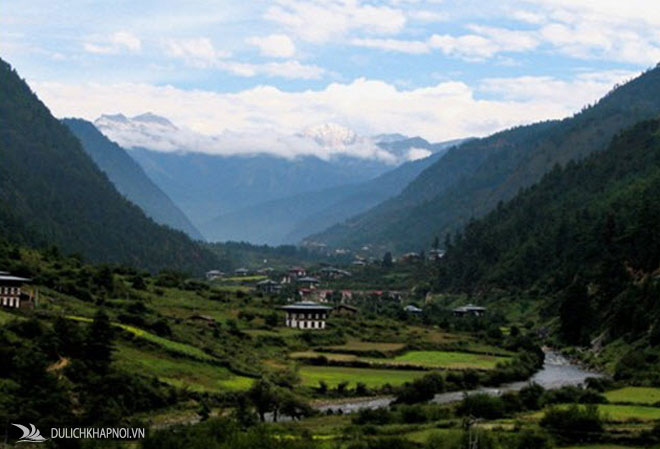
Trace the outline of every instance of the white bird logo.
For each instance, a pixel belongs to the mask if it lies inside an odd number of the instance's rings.
[[[36,443],[40,443],[48,440],[41,436],[40,431],[31,423],[29,428],[20,424],[16,424],[12,423],[12,424],[20,429],[23,433],[22,437],[16,443],[29,442]]]

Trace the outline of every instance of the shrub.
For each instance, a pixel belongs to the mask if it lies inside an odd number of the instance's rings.
[[[551,407],[545,414],[540,423],[544,427],[549,429],[563,438],[572,441],[588,441],[593,439],[603,432],[603,424],[601,415],[596,405],[591,404],[584,406],[579,406],[574,404],[567,408],[561,408]]]

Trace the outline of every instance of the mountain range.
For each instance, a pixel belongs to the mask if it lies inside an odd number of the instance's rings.
[[[201,233],[195,228],[185,215],[162,190],[149,179],[142,169],[127,153],[124,149],[104,136],[92,123],[81,119],[64,119],[62,121],[80,141],[83,148],[96,164],[108,177],[120,193],[137,205],[151,218],[158,223],[184,232],[194,239],[203,240]]]
[[[306,241],[326,244],[332,247],[359,247],[371,245],[381,251],[392,250],[400,252],[427,248],[436,237],[459,230],[473,218],[478,217],[497,207],[499,203],[510,199],[521,189],[537,181],[557,164],[563,165],[574,159],[580,159],[595,151],[602,150],[617,132],[639,121],[657,116],[660,112],[660,68],[656,68],[613,90],[597,103],[564,120],[550,121],[510,129],[482,139],[473,140],[450,150],[445,156],[426,169],[398,195],[371,209],[325,231],[308,237]]]
[[[218,260],[211,252],[192,241],[182,232],[161,226],[146,216],[140,208],[123,197],[85,151],[78,140],[65,125],[55,118],[7,62],[0,60],[0,135],[2,163],[0,167],[0,237],[19,244],[38,246],[56,246],[68,253],[77,253],[91,260],[112,263],[121,263],[155,271],[166,268],[198,272],[215,265]]]
[[[259,149],[259,139],[252,136],[256,148],[251,153],[227,146],[227,135],[203,136],[178,127],[165,118],[148,113],[130,118],[120,115],[104,115],[94,122],[95,126],[107,136],[122,143],[151,179],[170,197],[207,239],[214,241],[232,240],[271,244],[294,243],[310,233],[320,231],[331,225],[363,211],[396,194],[422,170],[458,141],[433,144],[419,137],[411,138],[401,135],[370,137],[359,136],[350,129],[330,123],[304,129],[295,138],[290,149],[298,154],[284,156],[278,152],[276,138],[273,152],[267,147]],[[245,146],[245,140],[236,144]]]

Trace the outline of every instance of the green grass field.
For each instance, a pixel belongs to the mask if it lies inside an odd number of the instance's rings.
[[[357,341],[350,341],[346,344],[327,347],[334,351],[368,352],[373,351],[388,352],[401,350],[405,347],[405,343],[391,343],[371,342]]]
[[[411,351],[394,358],[394,363],[402,363],[423,366],[432,368],[451,369],[493,369],[498,363],[510,360],[510,358],[506,357],[477,354],[462,352],[436,351]]]
[[[310,359],[322,356],[326,357],[330,361],[337,361],[341,362],[346,361],[353,361],[358,359],[358,356],[351,354],[329,353],[310,351],[301,351],[289,354],[289,358],[302,360],[306,359]]]
[[[631,403],[652,405],[653,404],[660,403],[660,388],[634,387],[626,387],[620,389],[607,392],[605,395],[609,402],[614,403]]]
[[[126,345],[119,345],[114,355],[117,367],[126,371],[140,373],[146,376],[155,376],[161,381],[177,387],[202,392],[213,392],[247,390],[252,385],[253,379],[235,375],[225,368],[196,361],[171,357],[165,354],[149,352]]]
[[[613,422],[638,421],[649,421],[660,420],[660,408],[656,407],[651,407],[636,405],[601,404],[597,406],[606,421]],[[541,411],[533,413],[531,417],[535,419],[541,419],[546,411]],[[569,407],[569,404],[563,404],[558,407]]]
[[[320,366],[302,366],[299,371],[303,386],[318,387],[320,381],[324,381],[329,387],[334,387],[345,381],[349,383],[349,388],[354,388],[358,382],[364,383],[368,387],[373,388],[389,384],[393,386],[397,386],[423,376],[427,372],[421,371],[386,369],[355,368],[345,367]]]

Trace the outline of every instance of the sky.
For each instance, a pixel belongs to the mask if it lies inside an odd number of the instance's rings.
[[[408,0],[362,1],[358,0],[190,1],[157,0],[69,1],[5,1],[0,16],[0,56],[13,65],[56,116],[94,119],[103,114],[121,113],[130,116],[150,112],[167,117],[178,126],[203,135],[291,135],[327,122],[346,126],[360,135],[399,133],[439,141],[472,136],[484,136],[507,127],[571,115],[604,95],[616,84],[630,79],[660,62],[660,7],[652,7],[656,0],[506,0],[492,1],[460,0],[422,1]]]

